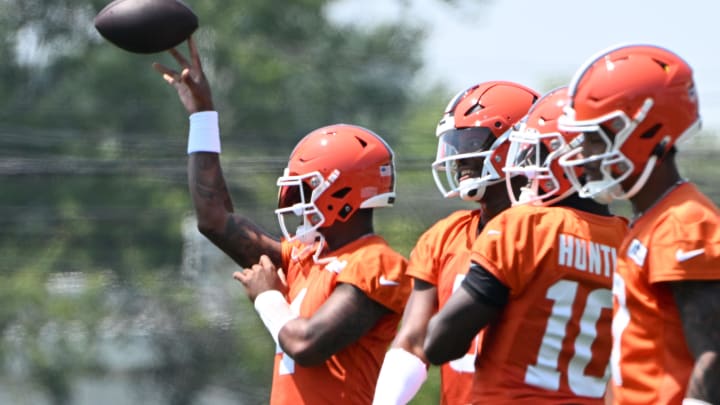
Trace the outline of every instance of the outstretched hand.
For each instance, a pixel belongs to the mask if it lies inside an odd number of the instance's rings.
[[[152,65],[154,69],[162,74],[165,81],[176,88],[180,99],[189,114],[202,111],[209,111],[214,110],[214,107],[210,87],[203,71],[198,51],[194,41],[191,35],[187,41],[190,54],[190,61],[183,56],[177,49],[173,48],[168,51],[178,63],[181,68],[179,72],[164,65],[156,62]]]
[[[256,297],[261,293],[270,290],[277,290],[284,294],[287,292],[287,284],[284,278],[284,275],[281,269],[276,269],[270,258],[266,255],[262,255],[258,263],[249,268],[239,271],[233,273],[233,278],[239,281],[244,285],[247,294],[251,302],[254,302]]]

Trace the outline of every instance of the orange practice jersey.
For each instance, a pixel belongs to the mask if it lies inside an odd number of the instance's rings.
[[[631,228],[619,253],[619,264],[613,286],[615,316],[613,322],[614,345],[612,355],[613,393],[615,404],[681,404],[694,362],[685,341],[681,320],[670,287],[663,282],[686,280],[720,280],[720,213],[717,207],[692,184],[688,183],[676,188],[641,217]]]
[[[481,217],[479,210],[460,210],[439,221],[425,232],[419,239],[411,254],[407,272],[410,276],[436,286],[438,294],[438,302],[440,308],[445,304],[453,292],[459,287],[469,268],[470,260],[470,250],[477,236],[477,231]],[[470,394],[473,375],[475,369],[474,364],[481,335],[480,333],[463,358],[451,361],[441,366],[441,404],[466,404]]]
[[[367,296],[393,311],[384,317],[366,334],[349,346],[336,353],[321,365],[312,367],[303,367],[298,365],[278,348],[276,353],[271,398],[272,405],[320,404],[371,404],[374,390],[384,356],[397,330],[403,310],[411,289],[411,279],[405,275],[406,261],[400,254],[391,249],[382,237],[370,235],[353,242],[331,253],[334,259],[320,263],[314,263],[310,253],[297,258],[292,257],[293,244],[283,243],[283,263],[289,287],[288,299],[293,309],[302,317],[309,318],[328,298],[338,283],[351,284],[364,292]]]
[[[509,288],[509,299],[499,319],[490,324],[486,329],[477,363],[472,395],[473,403],[503,404],[507,403],[550,404],[564,403],[583,404],[602,404],[609,376],[609,360],[611,347],[612,277],[617,261],[617,250],[627,230],[627,223],[623,218],[593,215],[583,211],[560,207],[517,206],[503,212],[487,224],[473,247],[471,258]]]

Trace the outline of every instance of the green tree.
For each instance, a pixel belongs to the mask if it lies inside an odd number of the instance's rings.
[[[168,54],[138,55],[122,51],[102,39],[92,27],[92,18],[107,2],[83,0],[0,0],[0,57],[0,91],[0,190],[0,265],[2,269],[0,296],[0,356],[6,372],[0,373],[0,384],[35,387],[55,404],[73,403],[73,378],[111,372],[105,352],[108,341],[115,347],[132,347],[140,336],[153,347],[153,359],[139,366],[145,373],[136,377],[138,398],[142,398],[142,380],[164,389],[164,401],[175,404],[191,403],[212,383],[262,403],[268,392],[273,347],[237,285],[228,280],[232,262],[200,263],[193,278],[178,271],[184,264],[183,219],[191,208],[185,185],[184,160],[187,119],[172,89],[149,67],[154,60],[174,65]],[[392,142],[399,141],[409,109],[419,95],[412,91],[412,79],[420,67],[421,29],[394,22],[368,30],[332,25],[323,13],[330,0],[216,2],[197,0],[188,2],[201,19],[196,35],[221,113],[225,165],[239,209],[258,214],[260,223],[275,227],[271,206],[257,206],[271,201],[276,189],[273,183],[294,143],[309,130],[330,123],[345,122],[368,126]],[[223,268],[223,290],[204,295],[209,279],[218,277]],[[257,179],[244,189],[231,179],[250,173]]]

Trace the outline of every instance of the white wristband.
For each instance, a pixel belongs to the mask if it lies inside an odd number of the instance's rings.
[[[682,405],[714,405],[711,403],[703,400],[692,398],[684,398],[682,402]]]
[[[292,311],[284,296],[278,290],[269,290],[258,294],[255,300],[254,306],[264,324],[270,333],[275,342],[279,347],[279,333],[283,326],[293,319],[298,318]]]
[[[194,113],[190,115],[190,126],[188,140],[187,153],[190,154],[194,152],[211,152],[220,153],[221,149],[219,129],[218,118],[218,113],[215,111],[204,111]]]
[[[399,405],[403,405],[409,402],[417,393],[427,377],[427,366],[419,357],[401,348],[391,348],[386,354],[380,372],[375,390],[373,405],[386,405],[390,404]]]

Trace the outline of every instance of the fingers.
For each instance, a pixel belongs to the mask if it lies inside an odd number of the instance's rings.
[[[288,286],[284,271],[283,270],[282,268],[279,268],[277,271],[278,278],[280,279],[282,285],[286,288]]]
[[[174,48],[172,48],[168,51],[183,68],[187,68],[187,69],[191,68],[191,66],[187,59],[178,51]]]
[[[272,269],[274,270],[275,267],[274,264],[267,255],[261,255],[260,259],[258,264],[265,268]]]
[[[262,255],[258,263],[251,266],[251,268],[246,268],[241,271],[237,271],[233,273],[233,278],[245,284],[254,277],[254,274],[264,272],[271,271],[275,271],[275,266],[267,255]],[[278,275],[284,282],[284,274],[279,274]],[[277,272],[282,273],[282,268]]]
[[[252,269],[248,269],[246,268],[241,271],[237,271],[233,273],[233,278],[242,283],[243,285],[247,285],[247,282],[252,279],[253,275],[252,276],[253,271]]]
[[[175,47],[167,50],[179,64],[181,68],[179,73],[175,70],[171,69],[166,66],[156,62],[152,64],[153,68],[162,74],[164,80],[170,84],[177,87],[177,85],[184,84],[191,88],[196,85],[204,79],[202,68],[198,51],[192,36],[187,39],[192,61],[192,65]]]
[[[171,85],[175,85],[178,81],[179,80],[176,80],[174,76],[167,74],[163,74],[163,79]]]
[[[177,84],[181,80],[181,76],[175,71],[159,63],[156,62],[152,64],[153,69],[162,74],[163,79],[170,84],[173,85]]]
[[[190,73],[190,69],[186,68],[184,69],[183,69],[180,75],[180,80],[186,84],[190,84],[194,82],[194,80]]]
[[[193,66],[198,72],[202,71],[202,67],[201,62],[197,48],[194,40],[191,35],[188,39],[188,45],[190,56],[192,60]]]
[[[172,85],[181,84],[179,83],[191,84],[192,78],[190,74],[190,70],[188,68],[184,68],[181,73],[178,74],[177,72],[162,65],[158,63],[153,63],[153,68],[162,74],[163,79],[167,82]]]
[[[157,62],[154,62],[152,65],[153,69],[160,73],[164,75],[166,74],[171,76],[178,75],[176,71],[165,66],[164,65]]]

